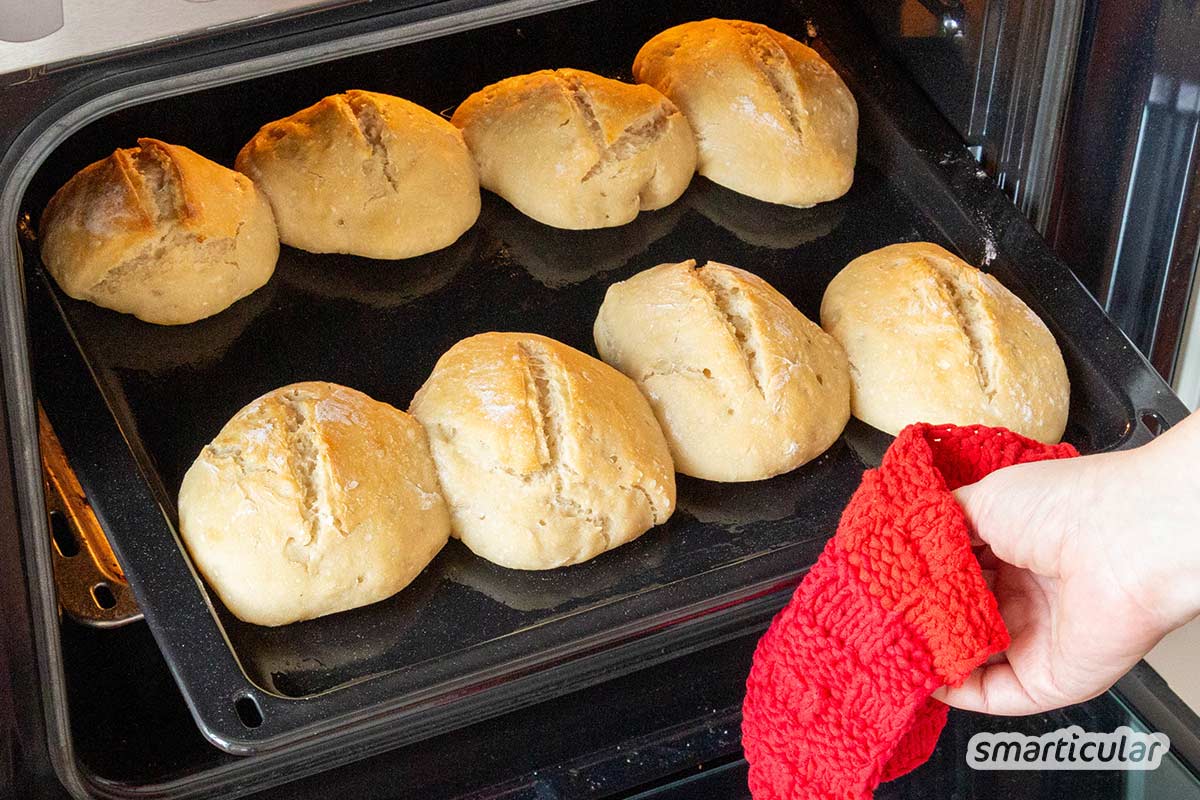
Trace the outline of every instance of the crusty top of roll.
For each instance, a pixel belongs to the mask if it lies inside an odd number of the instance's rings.
[[[650,407],[633,382],[608,365],[553,339],[529,333],[485,333],[462,340],[444,354],[412,402],[411,413],[426,426],[445,495],[450,504],[454,532],[472,551],[500,565],[521,569],[544,569],[578,563],[631,540],[672,515],[675,499],[674,472],[668,448]]]
[[[856,158],[858,113],[854,98],[835,71],[812,49],[767,26],[739,20],[708,19],[679,25],[659,33],[641,48],[632,66],[635,78],[658,88],[678,105],[692,125],[699,146],[698,171],[713,181],[741,193],[770,202],[804,207],[839,197],[850,188]]]
[[[188,148],[142,137],[135,148],[119,149],[75,174],[50,200],[40,221],[41,259],[64,291],[72,297],[86,300],[160,324],[184,324],[216,313],[267,282],[274,269],[279,246],[269,204],[247,177],[204,158]]]
[[[634,379],[646,394],[666,434],[677,469],[684,474],[717,481],[744,481],[764,479],[793,469],[822,453],[838,438],[849,417],[849,373],[842,347],[764,280],[744,270],[714,262],[700,266],[691,261],[659,265],[609,287],[594,326],[595,343],[603,359]]]
[[[398,592],[424,568],[449,538],[449,519],[423,429],[411,416],[351,388],[323,382],[305,382],[274,389],[238,411],[202,451],[186,474],[179,492],[180,532],[198,569],[233,614],[246,621],[263,625],[282,625],[376,602]]]
[[[1069,407],[1069,382],[1063,358],[1051,332],[1035,313],[995,278],[971,266],[943,248],[929,243],[906,243],[885,247],[856,258],[835,277],[825,292],[821,309],[822,326],[841,342],[849,357],[853,381],[852,413],[870,425],[893,434],[914,422],[996,425],[1044,442],[1059,442],[1065,429]]]
[[[352,90],[326,98],[288,117],[264,125],[237,156],[237,169],[252,177],[273,204],[283,243],[311,252],[346,253],[381,259],[409,258],[448,246],[473,224],[481,208],[476,167],[457,129],[429,110],[401,98],[374,92]]]
[[[696,145],[688,122],[672,102],[651,86],[628,84],[580,70],[558,68],[512,77],[473,93],[457,109],[451,121],[460,128],[479,166],[481,183],[536,220],[559,228],[578,229],[609,227],[630,222],[640,210],[658,209],[673,202],[686,188],[696,167]]]

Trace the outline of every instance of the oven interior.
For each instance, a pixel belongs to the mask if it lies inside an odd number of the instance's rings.
[[[734,264],[763,276],[815,320],[825,283],[855,255],[901,240],[936,241],[987,267],[1045,318],[1063,348],[1074,387],[1068,439],[1086,452],[1114,448],[1149,435],[1159,388],[1076,281],[1048,254],[931,108],[875,49],[865,24],[851,9],[818,2],[595,2],[129,105],[68,135],[39,169],[24,196],[26,285],[37,394],[99,519],[143,598],[191,597],[190,603],[142,605],[154,622],[105,629],[63,618],[61,632],[74,744],[87,780],[115,794],[147,784],[179,796],[206,787],[239,793],[253,787],[252,764],[275,781],[475,722],[466,738],[480,749],[506,729],[493,715],[532,702],[532,693],[450,715],[410,736],[375,732],[352,751],[344,731],[324,730],[336,747],[315,736],[244,758],[219,753],[196,730],[194,714],[211,741],[235,730],[254,748],[256,730],[311,728],[311,709],[381,702],[368,688],[387,678],[387,698],[411,698],[415,715],[491,689],[491,682],[590,658],[631,615],[645,624],[629,636],[699,617],[712,631],[672,645],[660,642],[596,674],[561,669],[542,696],[579,690],[612,708],[650,672],[584,688],[638,668],[687,671],[690,650],[721,651],[730,664],[747,664],[753,637],[820,549],[863,470],[877,462],[889,438],[854,421],[830,452],[796,472],[754,485],[720,485],[680,478],[678,512],[667,525],[586,565],[544,574],[517,574],[488,565],[454,541],[415,583],[390,600],[330,618],[271,630],[241,623],[228,613],[191,570],[174,535],[174,497],[185,469],[228,417],[259,394],[289,382],[316,379],[344,383],[403,409],[443,351],[460,338],[487,330],[529,330],[592,353],[591,322],[608,285],[654,264],[694,257]],[[572,233],[539,226],[487,192],[479,223],[445,251],[398,264],[284,249],[271,283],[216,317],[181,328],[160,328],[65,297],[39,265],[34,223],[52,192],[81,167],[145,135],[184,145],[227,166],[259,126],[349,87],[394,93],[446,115],[470,92],[509,75],[571,65],[624,80],[640,43],[672,23],[716,15],[753,19],[808,40],[840,68],[859,100],[862,122],[856,183],[846,198],[811,209],[788,209],[748,200],[698,177],[676,204],[617,229]],[[739,680],[732,670],[678,699],[684,716],[711,704],[714,725],[735,729]],[[231,654],[251,694],[215,681],[183,700],[173,678],[201,671],[213,647]],[[715,597],[744,605],[766,593],[769,600],[721,626]],[[545,702],[518,713],[526,737],[553,713]],[[453,736],[410,745],[410,759],[431,759]],[[736,751],[736,730],[706,746],[718,761]],[[257,704],[248,716],[238,700],[248,696]],[[201,664],[180,655],[191,646]]]

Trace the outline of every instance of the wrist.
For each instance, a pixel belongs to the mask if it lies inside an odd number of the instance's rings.
[[[1146,460],[1155,462],[1157,473],[1152,478],[1159,489],[1156,499],[1161,505],[1164,517],[1163,528],[1167,530],[1178,549],[1167,570],[1170,574],[1163,577],[1174,590],[1169,592],[1166,604],[1176,628],[1200,615],[1200,470],[1200,413],[1193,413],[1181,423],[1161,436],[1149,447],[1143,449]]]
[[[1134,600],[1160,621],[1162,635],[1200,615],[1200,477],[1195,470],[1200,454],[1200,424],[1192,424],[1169,433],[1145,447],[1105,456],[1096,483],[1106,495],[1103,501],[1095,504],[1096,524],[1107,528],[1115,573],[1128,579],[1128,589]],[[1190,423],[1200,423],[1199,417],[1194,416]]]

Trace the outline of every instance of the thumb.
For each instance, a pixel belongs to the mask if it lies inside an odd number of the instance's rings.
[[[974,545],[982,544],[1003,546],[1004,533],[1014,529],[1007,517],[1012,516],[1014,505],[1020,506],[1019,497],[1022,493],[1019,482],[1000,477],[1003,469],[984,477],[981,481],[962,486],[952,493],[964,512]]]
[[[961,487],[953,492],[955,499],[963,510],[966,520],[972,545],[976,546],[987,543],[978,532],[980,526],[987,512],[984,509],[987,503],[986,497],[987,493],[976,483]]]
[[[1059,575],[1059,558],[1064,538],[1078,523],[1076,495],[1082,473],[1087,467],[1081,458],[1014,465],[992,473],[976,483],[961,487],[954,493],[977,540],[988,545],[994,555],[1004,562],[1047,576]]]
[[[961,685],[956,687],[946,686],[940,688],[933,693],[934,698],[954,708],[988,714],[1009,716],[1031,714],[1045,710],[1046,706],[1034,700],[1022,684],[1018,675],[1008,663],[1000,662],[983,666],[971,673]]]

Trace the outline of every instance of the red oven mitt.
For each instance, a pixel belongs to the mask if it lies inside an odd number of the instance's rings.
[[[1009,636],[971,549],[965,516],[950,492],[999,468],[1019,463],[1078,455],[1070,444],[1048,446],[999,428],[914,425],[905,428],[891,445],[878,469],[867,471],[841,519],[836,535],[758,644],[747,685],[742,732],[754,800],[804,800],[870,798],[877,785],[914,769],[930,757],[946,719],[947,707],[930,696],[939,686],[960,684],[972,670],[1009,645]]]

